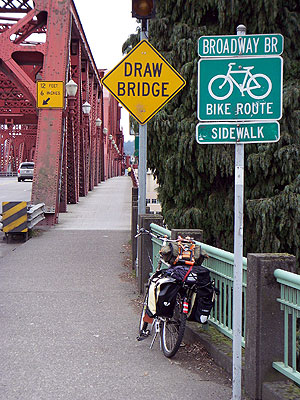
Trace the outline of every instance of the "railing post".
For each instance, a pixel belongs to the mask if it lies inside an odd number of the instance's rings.
[[[177,239],[178,236],[187,237],[187,236],[191,237],[195,240],[201,242],[203,241],[203,230],[199,229],[172,229],[171,232],[171,239]]]
[[[132,187],[132,201],[131,222],[131,237],[132,257],[132,269],[135,269],[137,254],[137,238],[136,240],[135,236],[137,233],[138,210],[138,188],[136,187]]]
[[[140,294],[144,292],[144,286],[148,280],[150,272],[152,272],[152,266],[149,257],[152,259],[152,243],[150,235],[141,235],[138,239],[138,266],[137,271],[138,285],[138,289]],[[143,228],[150,231],[150,224],[154,223],[158,225],[163,225],[163,217],[158,214],[140,214],[139,217],[139,228]]]
[[[272,367],[272,362],[276,360],[282,360],[284,349],[284,335],[283,316],[280,310],[280,305],[276,300],[280,295],[280,286],[276,281],[274,274],[275,269],[281,269],[295,273],[296,265],[296,257],[284,254],[248,254],[247,269],[246,315],[245,354],[244,381],[245,392],[249,395],[251,400],[262,400],[262,386],[264,382],[268,382],[276,380],[282,380],[282,376]]]

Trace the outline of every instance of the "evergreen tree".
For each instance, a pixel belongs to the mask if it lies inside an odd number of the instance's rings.
[[[194,137],[197,123],[197,66],[198,62],[197,45],[198,38],[203,35],[221,35],[236,34],[236,27],[240,24],[246,25],[248,34],[269,33],[281,33],[284,37],[284,70],[283,117],[280,122],[281,130],[281,139],[277,143],[245,145],[245,195],[244,252],[285,252],[293,254],[300,258],[300,107],[300,0],[166,0],[157,2],[156,18],[150,21],[149,40],[154,46],[186,80],[187,86],[153,118],[148,125],[148,165],[153,171],[160,185],[159,196],[165,220],[169,228],[200,228],[204,230],[204,238],[206,242],[233,252],[234,172],[234,145],[198,145]],[[139,39],[135,34],[124,45],[124,50],[137,43]]]

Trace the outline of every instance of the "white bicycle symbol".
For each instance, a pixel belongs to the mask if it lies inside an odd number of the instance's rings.
[[[242,69],[233,71],[232,68],[237,63],[228,63],[228,70],[226,75],[217,75],[213,77],[210,81],[208,85],[208,90],[211,96],[212,97],[217,100],[223,100],[227,99],[231,95],[233,91],[234,85],[240,90],[242,96],[244,96],[246,91],[251,98],[256,99],[262,99],[268,96],[272,88],[272,84],[270,78],[266,75],[258,73],[253,75],[250,71],[254,68],[254,66],[244,67],[239,67]],[[233,78],[232,74],[245,74],[245,76],[242,84],[239,83]],[[218,90],[222,92],[219,93],[218,94]],[[225,87],[223,91],[222,90]]]

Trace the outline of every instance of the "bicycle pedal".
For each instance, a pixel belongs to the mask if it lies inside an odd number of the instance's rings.
[[[148,330],[144,332],[140,332],[142,333],[136,338],[138,340],[136,341],[141,341],[149,337],[150,335],[150,331]]]

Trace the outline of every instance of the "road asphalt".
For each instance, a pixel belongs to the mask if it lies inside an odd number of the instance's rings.
[[[171,360],[165,358],[159,348],[159,342],[150,350],[148,341],[136,342],[139,315],[133,305],[137,296],[134,285],[123,278],[129,274],[126,263],[130,233],[131,180],[127,177],[115,177],[99,185],[76,205],[69,205],[67,214],[61,214],[57,226],[46,231],[41,231],[25,243],[15,246],[10,244],[9,251],[3,253],[0,258],[0,400],[88,400],[183,399],[228,400],[232,397],[230,384],[206,373],[202,375],[180,366],[180,352]]]

